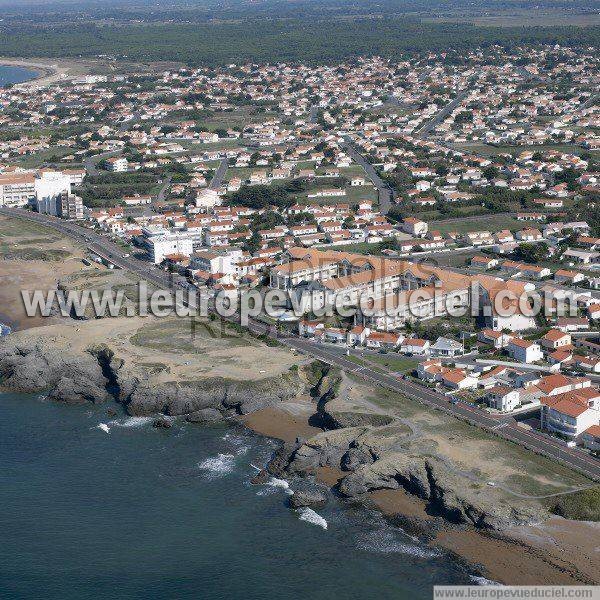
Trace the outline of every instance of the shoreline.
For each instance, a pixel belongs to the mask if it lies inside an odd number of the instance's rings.
[[[594,569],[576,568],[587,559],[589,563],[600,558],[600,553],[591,554],[582,548],[572,550],[567,561],[552,553],[543,529],[538,532],[538,540],[532,538],[533,527],[525,527],[521,533],[526,539],[507,539],[462,526],[457,526],[429,513],[425,501],[401,489],[379,489],[357,499],[362,505],[378,510],[394,525],[454,557],[476,575],[505,584],[584,584],[594,580]],[[255,410],[231,420],[255,434],[290,444],[312,437],[323,430],[312,424],[311,418],[317,409],[314,399],[306,395],[294,397],[279,404]],[[21,323],[19,302],[6,303],[6,309],[0,317],[0,322],[14,323],[13,332],[18,334],[20,328],[33,329],[40,324],[31,322]],[[316,473],[316,481],[334,489],[349,472],[330,467],[320,467]],[[29,265],[29,273],[34,271],[32,264],[11,261],[10,268],[4,276],[7,290],[18,287],[24,264]],[[87,326],[103,339],[109,339],[106,322],[90,321]],[[84,325],[67,321],[60,326],[71,334]],[[184,358],[179,371],[173,370],[169,375],[182,377],[190,368]],[[56,273],[52,272],[47,285],[56,286]],[[81,352],[81,347],[69,345],[70,351]],[[150,350],[153,359],[158,360],[155,348]],[[52,329],[53,335],[60,336],[61,329]],[[40,268],[49,269],[53,265],[43,264]],[[118,321],[112,321],[116,329]],[[53,345],[59,347],[54,338]],[[127,329],[127,336],[133,332]],[[11,337],[3,336],[2,341]]]
[[[43,62],[35,62],[34,60],[22,59],[16,59],[4,57],[0,57],[0,66],[17,67],[28,69],[37,74],[35,76],[22,82],[13,84],[17,86],[46,85],[66,76],[68,70],[60,68],[59,64],[51,64]]]
[[[409,534],[427,538],[430,546],[446,552],[474,572],[474,576],[480,576],[491,581],[507,585],[590,585],[598,583],[594,578],[595,564],[590,568],[587,562],[593,563],[592,559],[584,554],[574,555],[572,547],[567,561],[562,555],[564,551],[559,545],[560,540],[548,538],[538,532],[550,523],[573,523],[582,529],[589,525],[597,526],[600,533],[600,524],[572,521],[556,517],[538,525],[518,527],[520,535],[511,532],[497,533],[479,531],[472,527],[458,526],[428,513],[424,501],[402,489],[379,489],[369,493],[363,505],[377,510],[394,525],[406,530]],[[286,443],[303,437],[309,424],[294,417],[281,408],[261,409],[239,421],[252,432]],[[320,467],[315,478],[318,482],[333,488],[349,473],[329,467]],[[294,424],[300,425],[297,430],[293,430]],[[538,537],[533,534],[537,529]]]

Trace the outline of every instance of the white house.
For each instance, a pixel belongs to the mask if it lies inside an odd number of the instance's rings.
[[[540,345],[534,342],[515,337],[511,339],[507,347],[507,350],[510,356],[516,361],[526,363],[531,363],[542,360],[543,356]]]
[[[596,388],[590,387],[576,390],[553,396],[549,396],[541,398],[541,425],[543,429],[555,433],[572,440],[579,438],[589,428],[600,424],[600,393]]]
[[[402,342],[401,347],[401,352],[404,354],[409,354],[413,355],[422,356],[429,354],[430,342],[427,340],[415,338],[410,339],[406,339]]]
[[[463,354],[463,345],[457,341],[440,336],[434,344],[430,346],[430,355],[433,357],[454,357]]]
[[[502,412],[511,412],[520,402],[520,391],[506,386],[496,386],[488,390],[487,397],[490,407]]]

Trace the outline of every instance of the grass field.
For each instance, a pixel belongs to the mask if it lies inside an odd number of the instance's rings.
[[[358,364],[365,365],[374,364],[381,365],[382,371],[386,372],[390,370],[400,373],[406,373],[415,369],[418,363],[417,359],[404,357],[392,352],[387,354],[364,354],[364,358],[352,355],[348,358]]]
[[[490,214],[492,215],[485,215],[467,220],[454,219],[446,221],[429,221],[429,229],[439,231],[443,234],[450,232],[466,233],[473,231],[491,231],[492,233],[500,231],[504,229],[515,230],[519,230],[525,227],[524,223],[511,216]]]
[[[416,401],[390,391],[374,388],[367,392],[367,384],[354,376],[350,376],[355,394],[364,392],[370,401],[390,414],[406,420],[415,426],[417,438],[410,446],[411,451],[439,455],[462,471],[479,480],[482,485],[491,480],[521,494],[542,495],[568,491],[592,483],[588,479],[544,457],[539,456],[518,445],[506,441],[443,413],[431,410]],[[507,493],[506,502],[519,502],[518,497]],[[503,493],[494,487],[493,494]]]

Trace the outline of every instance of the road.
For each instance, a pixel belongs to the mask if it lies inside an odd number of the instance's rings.
[[[424,137],[438,124],[450,114],[460,103],[466,99],[471,92],[471,84],[476,80],[475,76],[469,79],[467,88],[460,93],[450,102],[428,121],[421,126],[414,134],[417,137]]]
[[[393,200],[393,191],[388,184],[381,179],[373,167],[367,159],[363,157],[355,147],[350,137],[346,136],[342,145],[352,159],[364,169],[367,175],[377,190],[379,196],[380,212],[385,215],[391,208]]]
[[[172,177],[172,175],[168,175],[164,180],[162,185],[157,195],[155,200],[156,202],[160,202],[164,201],[166,193],[171,183]]]
[[[213,178],[210,183],[210,189],[214,190],[219,188],[222,184],[224,178],[228,168],[228,159],[224,158],[217,169]]]
[[[535,452],[553,458],[595,480],[600,481],[600,461],[577,449],[568,448],[560,441],[541,432],[522,429],[512,417],[504,416],[496,417],[463,403],[450,404],[447,397],[429,388],[399,378],[393,374],[379,372],[358,364],[337,349],[292,335],[281,337],[273,327],[251,319],[247,328],[253,333],[276,337],[282,344],[327,363],[341,368],[371,383],[404,395],[428,406],[467,421],[475,426],[526,447]],[[163,289],[170,289],[174,282],[173,277],[146,262],[130,256],[124,256],[121,248],[102,235],[82,227],[75,223],[21,209],[0,208],[0,215],[16,216],[48,226],[86,245],[89,249],[111,260],[116,266],[134,273]]]
[[[99,171],[96,165],[104,159],[116,156],[121,154],[123,150],[115,150],[101,153],[85,158],[83,164],[86,171],[88,175],[98,175]]]

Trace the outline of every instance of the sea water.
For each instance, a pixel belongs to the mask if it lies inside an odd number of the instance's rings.
[[[39,74],[35,71],[24,67],[5,65],[0,65],[0,87],[10,84],[22,83],[34,78]]]
[[[407,599],[431,598],[433,584],[472,584],[471,575],[447,556],[388,524],[379,514],[333,500],[324,509],[293,511],[286,506],[290,491],[286,481],[275,479],[257,487],[249,482],[277,446],[275,442],[236,429],[206,428],[175,419],[170,429],[153,429],[151,417],[108,416],[108,406],[66,406],[33,395],[0,395],[0,594],[1,599],[42,598],[46,600],[119,599],[245,599],[284,598]]]

